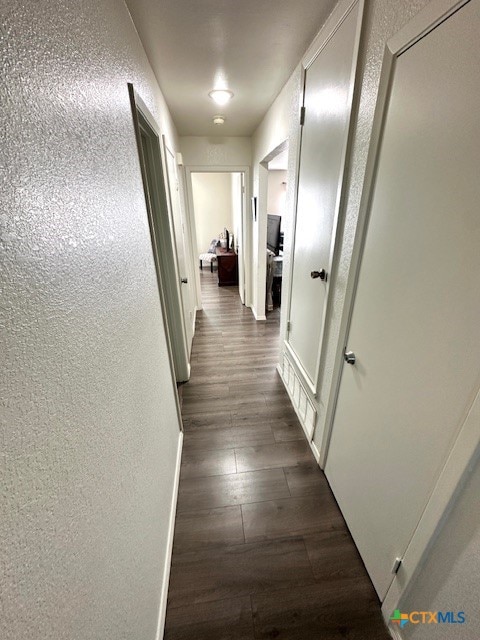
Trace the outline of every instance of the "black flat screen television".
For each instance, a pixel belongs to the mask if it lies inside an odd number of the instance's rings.
[[[278,256],[280,247],[280,238],[281,216],[272,214],[267,214],[267,248]]]

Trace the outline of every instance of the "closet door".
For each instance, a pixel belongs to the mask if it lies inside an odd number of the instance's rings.
[[[330,283],[329,277],[333,255],[333,249],[346,150],[353,92],[353,80],[358,44],[358,26],[361,16],[359,3],[344,3],[347,9],[339,24],[335,24],[331,37],[327,38],[314,60],[306,69],[304,101],[305,111],[302,135],[291,289],[287,345],[303,374],[312,391],[316,390],[326,302]]]
[[[403,556],[480,384],[480,213],[480,121],[478,114],[480,87],[478,35],[480,31],[480,1],[472,0],[396,58],[371,196],[369,220],[347,346],[356,355],[355,364],[344,363],[326,470],[330,483],[381,600],[391,584],[394,559]]]

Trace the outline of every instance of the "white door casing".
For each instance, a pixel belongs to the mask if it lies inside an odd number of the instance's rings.
[[[187,340],[188,352],[190,354],[193,339],[194,329],[194,311],[195,305],[191,272],[189,265],[191,260],[190,251],[190,243],[187,235],[188,231],[185,227],[185,221],[182,214],[182,210],[180,198],[179,182],[174,152],[169,149],[165,142],[164,137],[164,148],[167,168],[169,199],[175,242],[180,280],[179,284],[181,294],[186,337]]]
[[[477,208],[480,195],[477,173],[480,162],[480,125],[476,111],[480,93],[478,34],[480,26],[480,2],[473,0],[446,19],[438,21],[430,32],[421,31],[416,39],[397,54],[383,87],[390,87],[379,140],[375,149],[375,168],[366,197],[368,220],[347,344],[356,354],[356,364],[344,364],[325,471],[381,600],[395,577],[390,572],[396,557],[403,558],[478,391],[480,350],[478,319],[480,315],[480,228]]]
[[[233,226],[232,231],[234,235],[235,249],[237,253],[238,267],[238,288],[241,301],[245,305],[245,286],[244,263],[244,243],[243,236],[244,214],[244,197],[245,191],[244,182],[245,178],[243,173],[232,172],[231,176],[232,184],[232,222]]]
[[[301,143],[290,292],[289,320],[286,346],[312,392],[316,393],[320,357],[337,224],[340,206],[343,176],[348,143],[350,120],[363,2],[343,2],[343,11],[333,24],[323,30],[309,52],[305,68],[304,108],[305,112]],[[326,275],[315,278],[310,277],[313,271]]]

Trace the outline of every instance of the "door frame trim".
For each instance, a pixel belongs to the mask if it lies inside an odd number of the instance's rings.
[[[333,372],[331,390],[326,408],[325,428],[320,455],[320,465],[323,469],[327,460],[344,363],[343,354],[347,344],[358,282],[378,166],[379,154],[394,77],[395,63],[397,58],[469,2],[471,0],[430,0],[432,1],[386,43],[374,116],[364,180],[341,321],[339,335],[337,355]],[[480,392],[471,406],[467,417],[460,430],[410,542],[405,552],[401,567],[390,585],[382,606],[382,612],[387,623],[392,612],[397,606],[402,595],[422,564],[429,545],[439,531],[439,526],[448,513],[458,492],[480,454]]]
[[[350,112],[348,117],[347,132],[343,146],[338,182],[330,248],[327,267],[329,276],[326,285],[325,301],[322,318],[322,327],[319,341],[314,378],[310,377],[289,341],[289,331],[285,336],[284,345],[288,352],[294,356],[294,361],[300,375],[314,398],[318,398],[318,390],[325,350],[324,341],[326,328],[331,311],[332,302],[331,285],[334,278],[335,263],[334,257],[338,248],[338,240],[337,235],[340,219],[344,211],[347,192],[346,187],[346,176],[347,160],[350,156],[353,139],[354,120],[353,116],[354,106],[354,100],[358,91],[358,68],[360,43],[363,24],[365,0],[341,0],[334,10],[321,30],[315,38],[302,59],[303,86],[301,107],[305,106],[305,95],[307,71],[332,39],[341,26],[353,10],[358,6],[358,12],[357,21],[351,66],[348,102]],[[287,321],[290,323],[294,261],[293,257],[295,249],[299,183],[301,167],[301,153],[303,137],[303,126],[299,124],[300,131],[295,178],[294,214],[292,224],[291,258],[289,268],[289,287],[287,305]]]
[[[179,278],[179,283],[180,291],[182,288],[181,276],[186,275],[191,281],[193,276],[192,261],[191,229],[190,228],[189,219],[185,214],[185,220],[187,224],[187,229],[183,231],[183,236],[187,235],[186,241],[187,247],[184,243],[184,257],[187,274],[181,274],[178,257],[177,246],[178,239],[175,227],[175,222],[173,204],[173,195],[171,187],[168,160],[168,153],[172,157],[175,168],[175,179],[177,180],[178,192],[178,198],[180,209],[180,217],[183,218],[182,213],[182,202],[180,184],[180,173],[177,168],[176,154],[168,145],[165,134],[162,134],[162,141],[163,159],[166,173],[167,205],[169,211],[170,221],[175,247],[176,259]],[[188,357],[190,360],[193,339],[195,332],[196,304],[189,310],[192,314],[192,318],[190,327],[192,339],[189,339],[189,333],[187,327],[187,321],[183,312],[183,329],[185,333],[185,339],[187,346]],[[180,292],[183,308],[183,295],[181,290]]]
[[[144,189],[147,216],[151,240],[162,314],[167,340],[170,367],[174,384],[176,391],[176,383],[190,379],[190,365],[188,359],[188,351],[184,329],[180,335],[176,328],[179,319],[183,329],[183,314],[181,310],[181,294],[179,288],[178,268],[176,262],[176,248],[171,234],[165,178],[166,174],[160,141],[161,137],[161,131],[150,111],[136,91],[131,83],[127,83],[137,146],[140,170]],[[155,180],[155,189],[154,198],[158,201],[153,212],[148,201],[148,190],[144,173],[144,160],[140,133],[141,125],[152,139],[154,138],[153,151],[159,174],[154,176]],[[164,228],[167,222],[169,228],[157,238],[155,216]],[[160,242],[167,243],[170,238],[169,244],[164,246],[163,251],[156,243]],[[175,392],[178,412],[180,418],[180,410],[177,391]],[[167,253],[172,253],[171,260],[168,259]],[[169,251],[164,251],[167,246]]]

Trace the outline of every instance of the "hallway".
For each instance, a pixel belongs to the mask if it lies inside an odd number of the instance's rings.
[[[204,310],[198,313],[192,356],[192,378],[183,388],[183,418],[185,431],[165,631],[165,640],[202,640],[272,638],[295,640],[321,639],[382,640],[390,637],[383,623],[379,603],[324,476],[313,457],[275,367],[278,357],[279,309],[269,314],[266,323],[255,322],[250,310],[241,305],[236,288],[218,288],[216,274],[204,269],[201,275]]]

